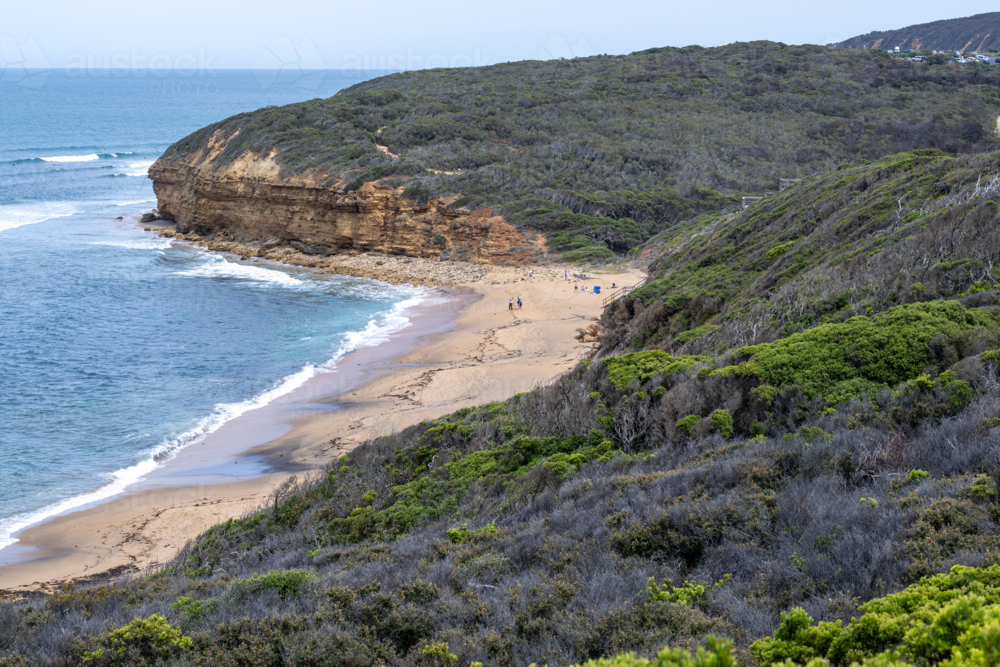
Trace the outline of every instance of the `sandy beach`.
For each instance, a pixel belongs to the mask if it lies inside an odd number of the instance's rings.
[[[419,273],[419,263],[446,264],[451,280],[434,281],[449,285],[411,315],[412,325],[381,345],[362,349],[344,358],[333,372],[314,377],[303,386],[260,409],[245,413],[165,464],[127,492],[108,501],[48,520],[20,532],[18,543],[0,551],[0,592],[50,591],[70,581],[94,580],[143,571],[169,562],[183,545],[212,525],[255,509],[289,475],[307,476],[366,440],[461,408],[504,399],[550,381],[584,357],[592,346],[577,339],[577,329],[589,326],[602,311],[603,295],[576,293],[562,266],[475,269],[423,260],[405,265],[410,274]],[[612,273],[598,273],[580,285],[600,285],[606,294],[613,282],[619,286],[638,283],[645,274],[633,269]],[[521,297],[525,306],[517,311],[516,298]],[[515,299],[515,310],[508,310],[508,299]]]

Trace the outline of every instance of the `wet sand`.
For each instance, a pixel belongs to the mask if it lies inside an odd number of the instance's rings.
[[[466,407],[503,399],[549,382],[573,366],[592,347],[575,339],[577,329],[588,325],[602,310],[602,295],[573,293],[573,284],[563,280],[563,269],[535,267],[532,279],[525,268],[500,270],[437,295],[433,302],[416,308],[409,316],[413,324],[381,345],[361,349],[344,358],[333,372],[318,375],[294,391],[261,408],[246,413],[228,423],[201,442],[188,447],[121,496],[49,520],[21,531],[18,543],[0,551],[0,591],[50,591],[64,583],[143,571],[168,563],[185,544],[212,525],[260,507],[272,490],[293,473],[302,477],[314,473],[365,440]],[[635,284],[644,274],[635,270],[599,275],[587,285]],[[522,310],[508,310],[508,298],[525,300]]]

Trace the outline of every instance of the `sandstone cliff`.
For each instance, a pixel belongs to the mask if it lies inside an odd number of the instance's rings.
[[[328,255],[346,252],[371,251],[415,257],[478,261],[493,264],[519,264],[540,255],[544,248],[539,237],[533,243],[490,209],[448,209],[447,200],[433,199],[423,206],[401,196],[402,188],[395,189],[367,182],[360,189],[343,196],[337,187],[324,186],[328,174],[311,172],[288,178],[282,176],[273,154],[265,158],[244,156],[221,170],[213,169],[213,159],[220,153],[220,143],[213,143],[207,150],[169,159],[161,158],[148,170],[156,192],[160,217],[177,221],[177,231],[244,241],[263,241],[269,246],[286,245],[310,255]]]

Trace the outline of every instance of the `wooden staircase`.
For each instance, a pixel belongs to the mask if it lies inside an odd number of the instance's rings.
[[[602,305],[605,307],[611,303],[644,286],[651,280],[648,276],[640,282],[631,286],[626,286],[619,288],[608,296],[604,298]]]

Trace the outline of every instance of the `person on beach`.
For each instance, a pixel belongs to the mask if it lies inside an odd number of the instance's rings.
[[[520,295],[517,299],[518,310],[521,310],[523,304],[522,303],[522,302]]]
[[[513,310],[513,300],[511,299],[509,299],[508,310]]]
[[[611,287],[612,289],[616,288],[616,284],[613,282]]]
[[[578,285],[574,284],[574,292],[576,293],[578,290]]]

